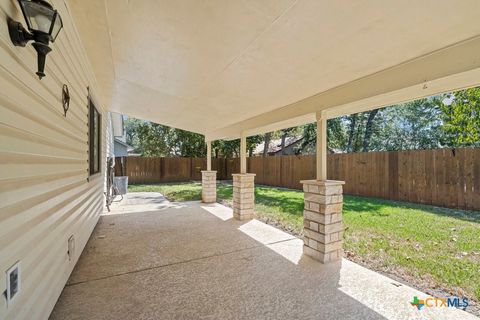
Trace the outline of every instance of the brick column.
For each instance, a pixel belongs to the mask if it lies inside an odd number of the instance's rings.
[[[343,251],[342,247],[343,241],[343,233],[344,229],[342,219],[343,196],[342,186],[344,181],[318,180],[302,180],[304,195],[304,248],[303,253],[323,263],[326,263],[341,259],[343,255]]]
[[[246,220],[254,218],[254,182],[255,174],[247,173],[242,174],[232,174],[233,178],[233,213],[234,217],[238,220]]]
[[[207,203],[212,203],[216,202],[216,171],[207,171],[203,170],[202,173],[202,202]]]

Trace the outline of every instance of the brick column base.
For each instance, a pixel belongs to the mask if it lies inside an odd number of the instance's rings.
[[[201,171],[202,173],[202,202],[207,203],[212,203],[216,202],[216,171]]]
[[[323,263],[326,263],[341,259],[343,255],[343,235],[344,229],[342,219],[343,195],[342,186],[344,181],[335,181],[327,180],[325,181],[311,180],[302,181],[304,193],[304,248],[303,253]]]
[[[255,174],[245,173],[247,174],[232,174],[233,178],[233,216],[238,220],[246,220],[254,218],[254,182]]]

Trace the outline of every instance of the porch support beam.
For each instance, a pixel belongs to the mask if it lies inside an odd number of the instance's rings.
[[[247,173],[247,162],[246,157],[247,151],[246,140],[246,136],[243,132],[241,135],[240,142],[240,173],[243,174]]]
[[[317,133],[316,156],[316,179],[320,181],[321,180],[327,180],[327,120],[326,116],[324,112],[316,112],[317,126]]]
[[[242,132],[240,136],[240,174],[232,174],[233,180],[233,216],[238,220],[246,220],[254,218],[254,182],[255,174],[247,173],[247,161],[246,157],[247,153],[246,136],[245,132]]]
[[[211,141],[206,141],[207,147],[207,171],[211,171],[211,156],[212,158],[211,149]]]
[[[304,254],[323,263],[327,263],[339,260],[343,257],[343,232],[344,232],[342,212],[343,202],[343,181],[333,181],[327,180],[327,118],[325,112],[316,112],[317,128],[316,178],[316,180],[306,180],[302,181],[304,193]]]
[[[202,202],[207,203],[212,203],[216,202],[216,171],[211,171],[211,141],[206,141],[207,147],[207,170],[202,170]]]

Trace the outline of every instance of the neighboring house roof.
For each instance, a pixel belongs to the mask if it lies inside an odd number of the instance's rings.
[[[130,152],[134,150],[134,148],[126,143],[116,138],[114,138],[114,142],[119,144],[125,147],[127,147],[128,152]]]
[[[273,155],[271,154],[276,154],[281,152],[281,139],[275,139],[271,140],[268,151],[268,154]],[[285,148],[291,147],[291,146],[300,144],[304,138],[303,136],[296,136],[287,138],[285,144]],[[253,151],[253,155],[263,155],[264,146],[264,142],[260,143]],[[336,154],[345,153],[345,151],[341,149],[335,148],[328,148],[328,154]],[[315,148],[313,145],[313,150],[306,150],[305,153],[302,152],[302,154],[314,154],[315,152]]]
[[[328,152],[331,154],[338,154],[347,153],[344,150],[336,148],[328,148]]]

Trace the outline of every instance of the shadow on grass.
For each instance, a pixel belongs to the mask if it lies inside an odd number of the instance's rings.
[[[344,212],[360,213],[365,212],[374,215],[387,217],[389,214],[380,212],[385,208],[396,208],[408,210],[421,210],[429,213],[476,223],[480,223],[480,211],[468,211],[459,209],[455,209],[436,207],[430,205],[426,205],[388,200],[347,195],[344,198]]]
[[[201,200],[202,195],[201,187],[201,183],[195,183],[194,188],[168,191],[166,196],[171,200],[176,201],[192,201]],[[217,198],[223,200],[231,200],[233,196],[232,195],[233,193],[232,186],[225,185],[221,184],[217,184]],[[189,186],[192,186],[192,183],[184,183]],[[181,184],[176,184],[177,186]]]
[[[280,207],[282,212],[296,216],[303,216],[304,203],[303,199],[293,198],[286,196],[271,196],[263,194],[262,195],[262,191],[256,190],[255,193],[255,203],[260,204],[267,206],[276,207]]]
[[[201,191],[197,190],[182,190],[178,191],[173,191],[169,192],[166,196],[168,198],[172,201],[190,201],[201,200]]]
[[[228,185],[218,185],[217,188],[217,198],[224,200],[231,200],[233,197],[233,187]]]
[[[391,204],[375,199],[352,196],[344,196],[343,210],[356,213],[368,212],[372,213],[373,212],[379,212],[384,208],[392,206]]]
[[[281,212],[296,216],[303,216],[303,196],[300,198],[291,196],[293,192],[299,192],[296,190],[292,190],[272,187],[256,186],[255,189],[255,203],[261,205],[279,208]],[[217,198],[227,200],[231,200],[233,197],[233,187],[231,183],[226,182],[222,182],[217,185]]]

